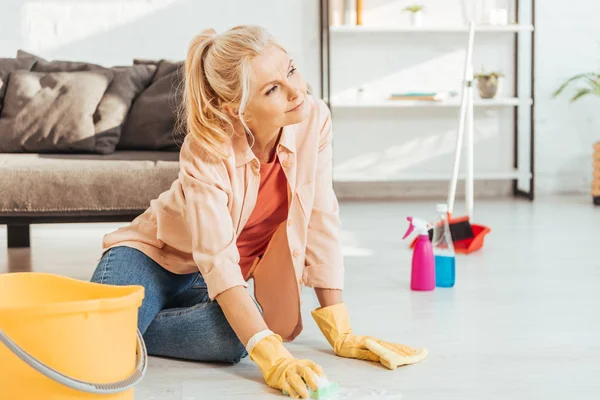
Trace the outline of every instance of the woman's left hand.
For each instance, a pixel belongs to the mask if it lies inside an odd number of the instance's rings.
[[[388,343],[372,337],[354,335],[350,326],[348,312],[343,302],[332,306],[317,309],[312,312],[313,317],[324,335],[338,356],[349,358],[379,362],[387,368],[392,369],[402,365],[413,364],[427,358],[428,352],[426,348],[416,349],[405,345]]]

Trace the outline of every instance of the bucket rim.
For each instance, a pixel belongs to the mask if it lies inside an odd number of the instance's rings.
[[[65,280],[71,281],[73,284],[91,286],[102,286],[108,292],[113,292],[114,295],[122,293],[115,297],[109,297],[87,300],[66,301],[40,305],[20,306],[4,306],[0,304],[0,316],[5,317],[17,316],[21,318],[43,315],[72,314],[72,313],[93,312],[139,307],[144,297],[145,291],[144,287],[140,285],[117,286],[85,281],[57,274],[44,272],[16,272],[12,273],[0,274],[0,281],[3,279],[12,279],[16,276],[44,276],[45,278]]]

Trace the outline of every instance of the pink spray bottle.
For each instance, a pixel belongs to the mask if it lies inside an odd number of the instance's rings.
[[[410,225],[403,238],[407,238],[415,229],[418,236],[413,250],[411,276],[411,289],[417,291],[429,291],[434,290],[436,285],[435,270],[435,262],[433,250],[428,231],[429,227],[427,223],[419,218],[407,217]]]

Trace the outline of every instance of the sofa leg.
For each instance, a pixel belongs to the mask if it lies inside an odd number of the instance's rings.
[[[30,248],[30,225],[7,225],[8,243],[8,248]]]

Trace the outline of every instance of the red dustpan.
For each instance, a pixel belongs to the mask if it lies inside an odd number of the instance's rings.
[[[449,221],[450,229],[453,240],[453,245],[456,253],[463,254],[469,254],[479,250],[483,247],[485,236],[492,230],[488,227],[483,225],[473,224],[469,223],[469,217],[465,216],[457,218],[453,218],[449,215]],[[429,229],[429,234],[431,241],[433,238],[433,229]],[[416,237],[412,242],[410,247],[414,248]]]
[[[467,254],[480,250],[483,246],[485,237],[491,230],[489,227],[483,225],[473,224],[469,222],[469,217],[465,216],[457,218],[451,218],[449,215],[449,223],[451,227],[451,232],[453,239],[454,248],[456,253]],[[455,234],[453,226],[461,225],[466,222],[469,223],[472,233],[463,236],[459,233]]]

